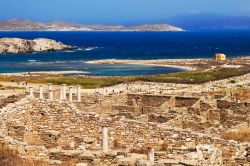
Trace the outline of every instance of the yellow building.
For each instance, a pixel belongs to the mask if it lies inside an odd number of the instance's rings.
[[[215,53],[216,61],[226,61],[226,55],[225,54],[217,53],[216,55]]]

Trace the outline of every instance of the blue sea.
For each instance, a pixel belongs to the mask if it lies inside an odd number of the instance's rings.
[[[175,68],[148,66],[142,65],[118,65],[90,64],[84,63],[89,60],[110,59],[164,59],[197,58],[213,58],[215,53],[225,53],[229,57],[234,57],[250,55],[250,30],[246,29],[222,29],[218,30],[214,29],[212,30],[190,30],[183,32],[24,32],[20,31],[14,32],[0,32],[0,37],[17,37],[26,39],[43,38],[48,38],[57,40],[67,44],[76,46],[80,49],[69,51],[64,51],[41,53],[27,54],[5,55],[0,55],[0,73],[28,72],[45,71],[80,71],[88,73],[85,75],[106,76],[111,76],[118,75],[122,76],[131,75],[148,75],[155,74],[179,72],[184,70]]]

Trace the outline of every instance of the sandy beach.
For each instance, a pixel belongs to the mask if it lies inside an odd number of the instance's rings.
[[[197,68],[192,66],[191,64],[195,63],[195,61],[200,61],[205,59],[172,59],[148,60],[127,60],[111,59],[108,59],[104,60],[99,60],[87,61],[84,63],[95,64],[122,64],[145,65],[149,65],[167,67],[177,68],[188,71],[192,71],[197,70]]]

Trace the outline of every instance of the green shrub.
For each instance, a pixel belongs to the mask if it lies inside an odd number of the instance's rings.
[[[236,82],[236,80],[230,80],[229,83],[235,84]]]

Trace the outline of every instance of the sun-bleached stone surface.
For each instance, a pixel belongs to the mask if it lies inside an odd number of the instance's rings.
[[[1,38],[0,41],[0,54],[8,53],[12,54],[21,53],[43,52],[49,51],[66,50],[72,49],[75,47],[67,45],[66,45],[60,42],[58,42],[54,40],[43,38],[38,38],[33,40],[29,40],[17,38]]]
[[[78,101],[77,86],[71,86],[70,99],[69,98],[69,88],[66,84],[59,87],[44,84],[43,99],[40,98],[40,85],[33,87],[34,89],[19,97],[3,97],[0,109],[0,142],[15,150],[20,157],[30,160],[42,160],[54,165],[73,160],[78,164],[71,164],[80,166],[89,165],[102,166],[106,165],[115,166],[159,166],[163,165],[182,166],[232,166],[237,165],[248,166],[250,161],[250,145],[248,141],[232,140],[220,136],[227,131],[234,131],[242,129],[249,130],[250,105],[249,74],[232,79],[238,80],[232,85],[228,79],[204,84],[192,85],[139,82],[92,90],[81,89],[81,102]],[[65,95],[60,91],[66,87],[66,99],[61,98]],[[54,99],[48,98],[52,90]]]

